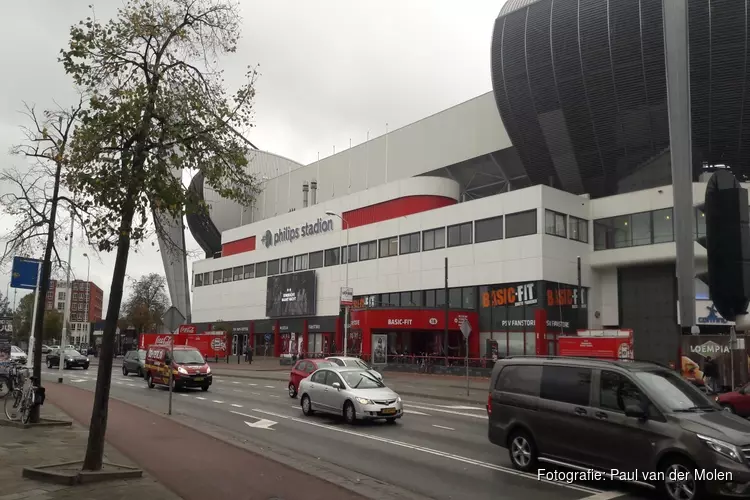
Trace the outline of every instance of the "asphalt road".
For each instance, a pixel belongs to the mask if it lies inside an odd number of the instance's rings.
[[[648,492],[629,485],[610,481],[593,484],[566,484],[539,480],[537,475],[524,474],[512,469],[506,451],[489,443],[487,439],[487,420],[484,406],[461,405],[404,396],[405,415],[395,426],[377,422],[349,426],[339,418],[324,416],[304,417],[299,406],[299,399],[290,399],[284,382],[215,376],[213,385],[208,392],[195,391],[177,392],[173,395],[173,414],[202,430],[242,444],[260,453],[302,469],[364,485],[373,498],[433,499],[442,500],[454,499],[493,500],[497,497],[578,500],[638,499],[647,497]],[[155,411],[167,413],[169,394],[167,388],[148,389],[144,380],[134,375],[125,378],[117,366],[112,373],[112,396]],[[97,373],[93,366],[89,371],[77,370],[65,371],[65,382],[92,391],[95,386]],[[43,369],[43,377],[47,383],[57,380],[58,372]]]

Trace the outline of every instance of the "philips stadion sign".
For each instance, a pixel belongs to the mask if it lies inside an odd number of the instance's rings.
[[[268,229],[261,238],[261,243],[267,248],[285,242],[292,242],[300,238],[326,233],[333,230],[333,219],[325,220],[319,217],[315,223],[306,223],[298,227],[287,227],[280,229],[273,233]]]

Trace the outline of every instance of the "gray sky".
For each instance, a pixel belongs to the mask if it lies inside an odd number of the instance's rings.
[[[244,29],[237,53],[221,61],[230,90],[235,89],[248,64],[261,64],[255,104],[255,127],[248,138],[258,147],[306,164],[344,148],[364,141],[368,130],[373,137],[383,133],[387,122],[391,131],[491,90],[490,71],[490,45],[494,20],[505,0],[359,0],[272,0],[241,0]],[[6,154],[11,145],[23,140],[18,126],[27,122],[18,112],[25,101],[44,109],[56,101],[66,106],[75,100],[74,88],[57,60],[59,50],[68,43],[68,27],[89,15],[88,5],[93,3],[97,18],[108,19],[122,3],[116,0],[37,0],[33,2],[8,2],[3,7],[0,60],[5,77],[0,80],[0,166],[23,165],[23,160]],[[127,273],[134,278],[153,272],[163,273],[161,258],[149,241],[131,254]],[[91,280],[104,289],[106,307],[115,253],[91,258]],[[87,272],[86,246],[73,246],[73,276],[85,280]],[[5,294],[9,279],[8,268],[0,270],[0,292]],[[0,217],[0,235],[5,235],[11,222]],[[199,249],[187,230],[188,247]],[[0,192],[8,188],[0,183]]]

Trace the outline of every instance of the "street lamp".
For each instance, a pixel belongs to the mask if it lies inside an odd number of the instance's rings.
[[[87,260],[88,263],[87,268],[86,293],[86,306],[85,310],[86,316],[86,323],[88,328],[87,333],[86,343],[89,344],[90,342],[89,336],[90,334],[90,275],[90,259],[87,253],[82,254]]]
[[[349,289],[349,274],[348,269],[350,258],[349,237],[348,224],[345,218],[341,215],[330,211],[325,211],[326,215],[338,217],[346,228],[346,253],[345,276],[345,287]],[[348,303],[345,307],[344,337],[343,353],[345,357],[347,354],[348,333],[349,327],[349,306]]]

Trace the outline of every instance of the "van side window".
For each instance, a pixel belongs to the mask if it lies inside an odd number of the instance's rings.
[[[600,398],[599,406],[603,409],[620,412],[624,413],[625,405],[635,405],[640,406],[643,400],[641,391],[629,380],[625,377],[618,373],[602,370],[600,380]]]
[[[567,403],[582,406],[589,406],[590,402],[591,377],[592,373],[591,369],[565,366],[544,366],[542,372],[541,397],[545,399]]]
[[[540,384],[542,376],[542,367],[531,365],[510,365],[503,368],[498,377],[495,386],[496,391],[535,396],[539,396]]]

